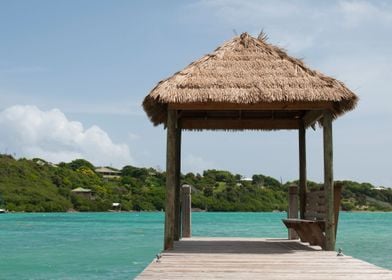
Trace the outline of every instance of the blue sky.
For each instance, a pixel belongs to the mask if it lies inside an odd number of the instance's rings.
[[[303,59],[308,66],[340,80],[361,97],[358,108],[334,122],[335,178],[366,181],[379,185],[392,186],[392,99],[390,82],[392,78],[392,1],[252,1],[239,0],[215,1],[41,1],[0,1],[0,151],[27,157],[43,157],[53,161],[67,161],[81,156],[99,165],[121,166],[127,164],[165,168],[165,132],[162,126],[153,128],[142,109],[141,102],[158,81],[171,75],[238,34],[245,31],[255,36],[262,30],[268,35],[270,42],[286,49],[289,54]],[[296,179],[298,175],[297,132],[280,131],[276,132],[185,132],[183,138],[183,172],[198,172],[208,168],[224,169],[247,176],[257,173],[268,174],[284,181]],[[308,171],[310,180],[322,181],[322,132],[308,130]]]

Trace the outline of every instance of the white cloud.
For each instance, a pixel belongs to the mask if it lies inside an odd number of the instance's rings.
[[[392,10],[391,6],[385,5],[380,1],[377,6],[375,3],[364,1],[343,1],[338,4],[339,9],[343,14],[344,23],[349,27],[357,27],[365,22],[372,23],[378,22],[391,23],[392,21]]]
[[[131,141],[139,140],[141,138],[139,134],[134,134],[136,133],[129,132],[128,135],[128,139]]]
[[[59,105],[59,95],[37,95],[32,91],[19,91],[14,89],[4,88],[0,88],[0,96],[1,104],[0,108],[2,109],[18,104],[28,105],[33,103],[40,108],[51,108],[59,106],[59,109],[67,114],[103,115],[114,116],[129,116],[134,117],[146,116],[141,105],[142,101],[140,100],[135,100],[131,98],[127,99],[123,98],[121,101],[109,99],[110,100],[95,98],[94,99],[88,98],[78,97],[78,102],[75,102],[74,98],[61,99],[61,105]],[[74,93],[70,95],[76,95]]]
[[[314,5],[305,1],[269,1],[249,0],[245,1],[231,0],[224,1],[220,0],[216,0],[208,1],[202,0],[194,4],[189,5],[190,10],[208,11],[202,13],[211,13],[215,21],[220,22],[229,28],[234,29],[239,33],[246,31],[255,36],[263,29],[272,38],[274,42],[283,47],[288,49],[293,53],[297,53],[309,48],[316,44],[316,38],[322,34],[325,25],[320,24],[326,17],[325,9],[319,9]],[[195,21],[199,21],[200,13],[192,13]],[[308,23],[313,22],[313,24]]]
[[[213,18],[214,22],[209,24],[219,24],[230,30],[235,29],[238,33],[246,31],[255,36],[263,29],[271,39],[270,42],[288,49],[290,53],[297,55],[308,54],[311,49],[329,41],[344,42],[350,40],[357,36],[363,44],[364,37],[371,41],[375,32],[372,28],[390,30],[392,19],[392,6],[390,1],[317,1],[317,5],[313,0],[292,1],[286,0],[267,0],[263,1],[255,0],[202,0],[188,5],[191,14],[187,14],[188,20],[198,22],[201,14],[208,18]],[[358,28],[359,33],[349,34],[344,32]],[[362,47],[356,44],[355,47]]]
[[[336,78],[344,83],[359,96],[360,100],[358,109],[367,115],[377,113],[391,116],[392,107],[391,98],[389,87],[390,80],[392,79],[392,73],[390,69],[392,62],[392,56],[384,53],[371,53],[354,51],[352,52],[346,52],[342,54],[338,54],[326,55],[317,61],[317,67],[329,75]]]
[[[75,104],[75,103],[69,100],[64,100],[62,103],[62,107],[65,112],[71,113],[75,113],[103,115],[126,116],[146,116],[141,106],[141,102],[134,102],[126,100],[121,101],[121,102],[97,100],[86,103]]]
[[[185,156],[183,169],[186,173],[187,171],[192,172],[196,172],[200,173],[208,169],[217,168],[216,164],[201,157],[191,154],[189,154]]]
[[[113,143],[108,134],[96,125],[89,128],[85,129],[80,122],[68,120],[66,116],[59,109],[54,109],[47,111],[42,111],[35,106],[21,105],[17,105],[8,108],[0,112],[0,151],[3,152],[15,153],[19,156],[30,157],[41,157],[52,162],[69,161],[78,158],[83,158],[90,161],[96,165],[107,165],[112,164],[119,167],[132,162],[132,160],[128,146],[124,144],[117,144]]]

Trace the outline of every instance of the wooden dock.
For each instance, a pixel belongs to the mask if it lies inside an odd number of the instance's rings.
[[[306,280],[338,280],[342,279],[357,280],[392,280],[392,271],[381,268],[361,260],[348,256],[337,256],[336,252],[330,251],[323,251],[315,247],[308,246],[300,242],[283,239],[241,238],[188,238],[174,243],[174,249],[162,252],[160,260],[155,260],[135,279],[260,279],[293,280],[297,279]]]

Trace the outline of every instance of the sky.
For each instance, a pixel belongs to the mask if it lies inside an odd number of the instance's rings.
[[[149,121],[141,106],[142,100],[159,81],[172,75],[243,31],[256,36],[263,30],[268,36],[268,41],[287,50],[288,54],[302,59],[309,67],[340,80],[360,97],[357,109],[334,121],[334,176],[336,180],[352,180],[392,187],[392,86],[392,1],[301,1],[215,0],[171,1],[35,0],[0,1],[0,152],[28,158],[39,157],[55,162],[84,158],[98,165],[121,167],[128,164],[165,170],[166,132],[162,126],[154,127]],[[258,132],[208,132],[183,132],[182,172],[201,172],[206,169],[223,169],[248,177],[254,174],[266,174],[284,182],[298,178],[298,135],[296,131]],[[322,129],[307,130],[308,179],[319,182],[323,179]]]

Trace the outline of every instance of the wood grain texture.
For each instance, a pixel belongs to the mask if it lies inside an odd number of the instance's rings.
[[[182,237],[188,238],[191,237],[191,186],[189,185],[183,185],[182,188],[182,200],[181,198],[182,204],[182,213],[181,217],[182,223]]]
[[[180,120],[181,126],[183,129],[190,130],[215,129],[230,130],[241,130],[248,129],[263,130],[294,129],[298,129],[299,125],[299,121],[296,119],[282,119],[284,120],[276,119],[256,119],[252,120],[230,119],[207,119],[189,118],[185,118]]]
[[[305,218],[306,203],[307,185],[307,176],[306,153],[306,131],[303,120],[302,122],[301,120],[298,133],[299,149],[299,187],[300,209],[300,215],[301,219]]]
[[[180,179],[181,175],[181,136],[182,132],[180,127],[178,125],[178,121],[176,124],[176,134],[175,132],[176,138],[175,140],[176,144],[176,148],[175,155],[176,153],[175,164],[175,219],[174,236],[174,240],[177,241],[180,239],[181,233],[181,197],[180,199],[181,193]]]
[[[173,250],[163,252],[159,262],[153,261],[136,279],[237,279],[294,280],[299,279],[304,280],[340,280],[344,279],[357,280],[381,280],[392,279],[392,271],[378,267],[369,263],[348,256],[338,257],[334,251],[322,251],[317,247],[312,247],[296,241],[281,239],[244,238],[190,238],[175,242]]]
[[[167,134],[167,157],[166,168],[167,172],[166,179],[166,188],[165,211],[165,217],[164,240],[164,248],[167,249],[172,248],[174,239],[175,231],[175,204],[176,174],[176,164],[177,156],[176,151],[178,147],[176,141],[177,137],[176,132],[176,124],[177,122],[176,111],[170,110],[168,111]]]
[[[288,208],[287,217],[290,219],[297,219],[298,217],[298,210],[299,212],[298,203],[298,186],[296,185],[290,185],[289,188],[288,195],[289,193]],[[294,229],[290,228],[288,228],[288,239],[293,240],[299,239],[298,235]]]
[[[336,241],[335,234],[335,225],[334,202],[334,196],[333,173],[333,150],[332,127],[332,115],[330,111],[326,110],[323,115],[323,129],[324,163],[324,188],[326,200],[326,222],[325,233],[326,241],[325,245],[327,250],[334,250]]]

